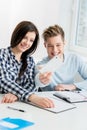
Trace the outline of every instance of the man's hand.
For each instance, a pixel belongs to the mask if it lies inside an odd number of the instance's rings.
[[[51,82],[51,78],[52,74],[51,72],[46,72],[42,74],[41,72],[39,75],[39,79],[41,82],[42,83],[45,85],[46,84],[50,83]]]
[[[76,88],[77,87],[72,84],[67,85],[65,84],[60,84],[56,86],[55,89],[57,91],[58,91],[71,90],[75,90]]]

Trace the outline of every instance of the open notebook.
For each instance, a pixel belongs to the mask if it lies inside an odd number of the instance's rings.
[[[58,91],[53,94],[53,95],[68,102],[72,103],[83,102],[87,102],[87,91]]]
[[[50,94],[46,92],[38,92],[40,93],[36,93],[40,96],[49,98],[54,102],[55,106],[54,108],[42,108],[43,109],[44,109],[51,112],[55,113],[59,113],[62,112],[76,108],[76,106],[67,102],[66,102],[61,99],[56,98],[58,97],[52,96],[54,95],[50,93]],[[27,102],[27,103],[40,108],[42,107],[36,106],[38,105],[31,103],[33,102]]]

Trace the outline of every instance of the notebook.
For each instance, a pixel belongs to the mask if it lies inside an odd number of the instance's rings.
[[[73,103],[83,102],[87,102],[87,91],[58,91],[53,94],[53,95],[68,102]]]
[[[54,94],[49,94],[46,92],[42,93],[44,92],[39,92],[38,94],[39,96],[46,97],[50,99],[54,102],[55,107],[53,108],[44,108],[40,107],[35,104],[34,104],[31,102],[27,102],[27,103],[32,105],[36,107],[38,107],[45,110],[55,113],[59,113],[62,112],[76,108],[77,107],[73,104],[69,104],[71,103],[66,102],[61,99],[54,96],[52,95]]]

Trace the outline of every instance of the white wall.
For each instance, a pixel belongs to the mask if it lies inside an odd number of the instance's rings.
[[[0,46],[1,44],[0,48],[9,46],[10,44],[10,40],[11,34],[14,28],[20,21],[25,20],[29,20],[36,24],[37,28],[38,27],[40,34],[40,43],[38,48],[35,54],[34,55],[35,59],[39,60],[39,58],[42,58],[46,53],[45,49],[43,46],[43,40],[41,36],[42,33],[45,28],[51,25],[57,24],[61,25],[64,29],[66,35],[66,39],[68,43],[69,42],[70,36],[71,16],[72,18],[72,4],[73,0],[0,0],[0,17],[1,15],[0,24]]]
[[[9,33],[10,35],[9,31],[11,23],[10,22],[10,14],[11,10],[10,12],[11,8],[10,9],[11,5],[11,0],[6,1],[8,0],[0,0],[0,48],[7,46],[9,43],[8,44],[9,40]]]

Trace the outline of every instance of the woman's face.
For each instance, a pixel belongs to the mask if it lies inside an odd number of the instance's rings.
[[[64,42],[61,36],[62,35],[58,35],[56,36],[55,36],[48,38],[46,42],[45,43],[45,47],[46,47],[49,58],[53,58],[56,54],[57,55],[61,58],[63,56],[64,50]]]
[[[15,47],[18,52],[22,53],[29,49],[32,45],[34,41],[36,36],[35,32],[27,32],[26,34],[19,44]]]

